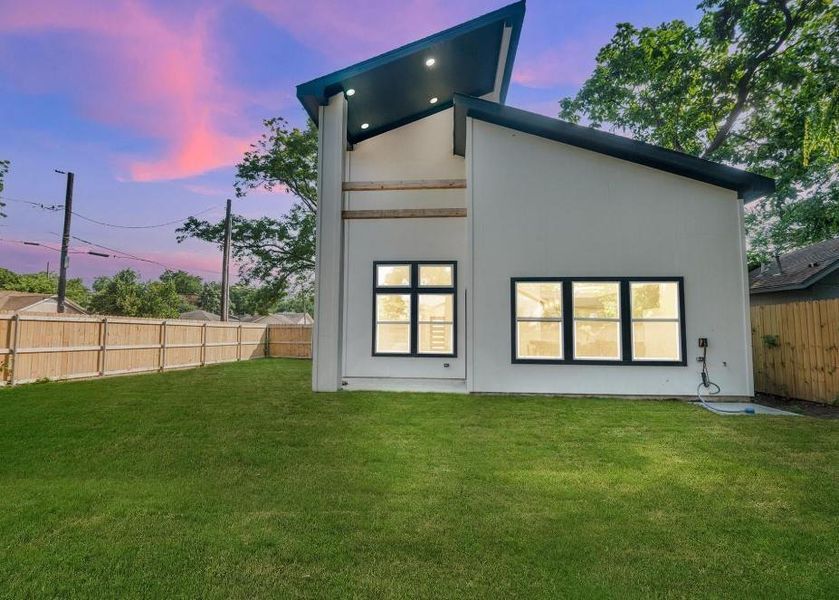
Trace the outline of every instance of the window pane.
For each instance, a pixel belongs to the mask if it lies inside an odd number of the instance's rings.
[[[437,321],[452,322],[454,319],[454,312],[453,308],[454,302],[453,294],[420,294],[418,297],[418,307],[419,311],[418,318],[420,322],[431,321]]]
[[[517,325],[517,358],[556,359],[562,359],[562,323],[557,321],[519,321]]]
[[[665,360],[680,361],[680,328],[678,322],[644,321],[633,323],[633,358],[651,360]]]
[[[616,318],[620,317],[619,308],[619,284],[615,282],[573,282],[573,309],[575,318]]]
[[[632,313],[632,318],[679,318],[679,295],[677,282],[636,282],[630,284]]]
[[[428,354],[453,354],[453,324],[449,323],[438,323],[422,324],[418,325],[419,342],[418,347],[418,352]]]
[[[454,285],[453,270],[453,265],[419,265],[419,285],[427,287],[450,287]]]
[[[388,323],[384,324],[381,323],[376,325],[376,351],[379,353],[410,353],[410,324],[392,324]]]
[[[608,322],[588,321],[574,321],[574,338],[575,358],[582,359],[593,359],[620,360],[620,323],[612,321]]]
[[[560,318],[562,314],[562,284],[558,282],[516,282],[516,316],[520,318]]]
[[[377,286],[382,287],[406,287],[411,285],[411,270],[410,265],[377,265]]]
[[[410,294],[376,294],[376,321],[410,321]]]

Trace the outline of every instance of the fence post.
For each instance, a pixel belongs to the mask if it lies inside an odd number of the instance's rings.
[[[265,327],[265,340],[264,357],[270,357],[270,332],[271,330],[270,325],[266,324]]]
[[[242,353],[242,325],[240,322],[237,329],[237,361],[241,361]]]
[[[161,324],[161,344],[159,356],[160,356],[160,361],[159,370],[162,371],[165,369],[166,356],[167,334],[167,320],[163,320]]]
[[[20,317],[19,313],[15,313],[12,317],[15,325],[9,357],[11,361],[10,378],[9,385],[15,385],[16,381],[16,374],[18,354],[17,350],[19,342],[20,332]]]
[[[201,366],[206,366],[207,330],[207,323],[205,322],[202,326],[201,351],[201,356],[200,360]]]
[[[108,321],[107,317],[103,317],[100,326],[99,344],[100,346],[100,355],[99,376],[104,376],[106,369],[106,353],[107,347],[108,325]]]

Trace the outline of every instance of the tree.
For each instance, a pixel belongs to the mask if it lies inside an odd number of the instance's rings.
[[[142,282],[137,272],[131,269],[123,269],[111,277],[104,276],[96,278],[93,285],[94,293],[90,302],[91,311],[99,314],[140,317],[174,318],[179,315],[181,300],[172,281]]]
[[[839,234],[839,18],[839,7],[829,0],[705,0],[698,5],[704,14],[696,27],[677,20],[652,28],[637,28],[628,23],[620,23],[611,41],[598,52],[596,69],[574,97],[561,99],[560,117],[577,123],[585,117],[594,128],[606,125],[644,141],[771,175],[777,179],[777,193],[752,205],[747,219],[752,260],[765,260],[769,254]]]
[[[259,282],[265,285],[276,298],[280,297],[287,288],[296,289],[311,280],[314,264],[315,242],[315,213],[317,201],[317,133],[311,121],[304,130],[289,127],[283,118],[275,118],[264,121],[267,130],[237,166],[237,175],[234,187],[237,197],[244,197],[249,190],[260,188],[270,191],[280,189],[288,191],[296,200],[285,216],[278,219],[270,218],[248,219],[239,215],[232,215],[232,256],[239,266],[239,276],[244,283]],[[177,231],[179,243],[188,238],[197,238],[214,244],[221,250],[224,236],[224,221],[213,223],[191,217]]]
[[[175,289],[178,294],[196,296],[200,294],[202,290],[202,279],[198,276],[189,274],[188,272],[181,270],[176,270],[166,269],[159,277],[160,281],[165,283],[170,282],[174,285]]]
[[[284,296],[279,302],[276,309],[277,312],[297,312],[313,314],[314,310],[314,287],[310,281],[306,286],[303,286],[292,294]]]
[[[199,308],[208,312],[216,314],[220,314],[220,301],[221,287],[218,282],[205,282],[202,287],[201,291],[199,295],[197,304]]]
[[[57,275],[44,272],[25,274],[18,274],[6,269],[0,269],[0,289],[52,295],[57,294],[58,282]],[[87,306],[91,294],[79,277],[67,280],[66,297],[83,307]]]
[[[0,194],[2,194],[4,190],[4,184],[5,176],[8,174],[10,163],[8,160],[0,160]],[[6,206],[1,197],[0,200],[0,219],[7,216],[2,209]]]
[[[0,267],[0,290],[12,290],[23,291],[18,289],[20,282],[19,276],[15,273],[7,269]]]
[[[231,310],[233,314],[238,316],[247,315],[266,315],[276,311],[278,303],[278,297],[273,288],[269,286],[254,287],[242,284],[237,284],[230,287],[230,298]]]

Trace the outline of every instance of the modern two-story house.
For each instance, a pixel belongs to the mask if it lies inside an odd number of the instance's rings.
[[[775,189],[771,179],[615,135],[509,107],[505,103],[525,9],[519,2],[406,46],[298,86],[297,95],[319,130],[319,188],[313,390],[371,389],[661,396],[693,395],[699,380],[697,339],[708,338],[710,371],[726,396],[753,395],[743,204]]]

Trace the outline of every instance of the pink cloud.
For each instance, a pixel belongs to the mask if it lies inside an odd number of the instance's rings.
[[[93,58],[76,65],[74,76],[60,78],[44,77],[43,70],[51,67],[42,64],[37,75],[21,74],[23,79],[40,86],[55,85],[69,88],[74,78],[83,83],[68,90],[86,116],[106,124],[130,129],[160,143],[161,151],[154,157],[123,156],[120,160],[130,179],[144,181],[185,178],[235,163],[255,135],[253,124],[244,125],[243,111],[251,100],[245,92],[223,81],[216,67],[214,37],[211,30],[216,13],[215,7],[203,4],[189,20],[177,20],[168,15],[164,18],[142,2],[135,0],[118,0],[105,3],[89,0],[56,3],[43,0],[3,5],[0,31],[32,35],[61,31],[79,35],[79,48]],[[32,71],[32,64],[21,66],[20,70]]]

